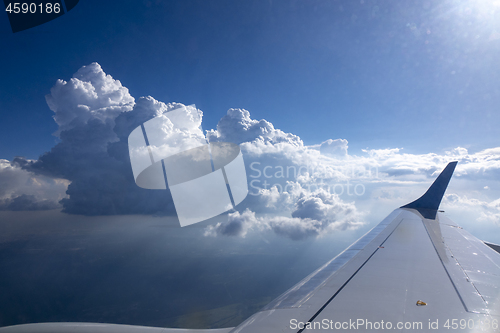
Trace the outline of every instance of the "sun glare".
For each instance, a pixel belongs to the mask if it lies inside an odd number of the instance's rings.
[[[479,42],[484,41],[488,42],[500,39],[500,0],[465,0],[461,1],[450,1],[451,9],[449,13],[455,16],[456,24],[455,28],[460,27],[457,32],[469,42]]]

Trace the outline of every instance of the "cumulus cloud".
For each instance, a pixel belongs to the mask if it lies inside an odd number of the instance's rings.
[[[23,164],[28,162],[22,158],[17,158],[10,162],[4,159],[0,160],[0,184],[3,184],[0,188],[0,210],[44,210],[60,208],[59,201],[66,196],[65,192],[69,183],[67,180],[49,177],[42,175],[37,175],[22,168]]]
[[[127,139],[132,130],[146,121],[174,109],[178,104],[166,104],[149,97],[140,98],[136,103],[119,81],[104,73],[100,66],[94,63],[79,70],[69,82],[59,80],[47,98],[48,104],[55,113],[54,117],[59,126],[58,134],[61,140],[58,144],[36,161],[26,161],[24,169],[41,175],[64,178],[70,182],[67,191],[68,197],[61,200],[64,212],[76,214],[91,215],[130,214],[175,214],[174,208],[169,191],[147,190],[137,187],[132,174],[128,152]]]
[[[295,240],[301,239],[312,236],[320,236],[324,233],[358,228],[363,224],[360,214],[353,203],[344,202],[335,194],[330,193],[322,189],[311,192],[304,192],[296,202],[290,218],[284,217],[278,217],[270,220],[270,227],[277,233]]]
[[[354,203],[345,203],[336,193],[329,193],[317,186],[310,187],[320,176],[329,180],[347,179],[342,173],[335,169],[323,170],[321,153],[328,155],[347,156],[347,140],[327,140],[320,151],[306,147],[298,136],[276,129],[270,122],[252,119],[248,111],[241,109],[230,109],[217,125],[217,130],[208,131],[209,141],[228,141],[241,144],[253,189],[257,192],[246,200],[247,209],[242,213],[236,212],[228,215],[228,220],[206,228],[205,235],[244,236],[251,230],[271,230],[278,234],[296,240],[314,236],[318,236],[330,231],[357,227],[361,225],[360,215],[356,210]],[[269,180],[271,186],[265,186]],[[255,212],[262,213],[257,217]]]
[[[345,139],[339,139],[331,140],[333,139],[329,139],[320,144],[320,153],[325,155],[340,156],[347,156],[348,154],[348,141]]]
[[[48,179],[66,179],[67,195],[59,199],[65,213],[89,215],[128,214],[150,214],[169,215],[176,214],[169,191],[141,189],[135,184],[131,169],[128,150],[128,136],[133,129],[150,119],[158,117],[182,105],[175,103],[167,104],[160,102],[149,96],[140,98],[136,101],[119,81],[104,72],[97,62],[83,67],[68,81],[58,80],[46,99],[49,106],[54,113],[54,118],[59,127],[55,134],[60,138],[60,142],[36,161],[19,159],[20,166],[27,172]],[[199,110],[198,119],[178,119],[176,128],[165,129],[179,139],[189,137],[201,122],[202,114]],[[9,196],[3,203],[3,207],[14,207]]]
[[[299,240],[324,235],[325,233],[357,228],[363,225],[360,214],[353,203],[348,203],[341,200],[338,195],[329,193],[322,189],[310,192],[300,187],[296,187],[290,192],[279,193],[275,187],[263,191],[262,201],[269,200],[270,206],[277,208],[277,213],[291,212],[291,216],[285,216],[265,215],[256,217],[255,213],[247,209],[241,214],[237,212],[229,214],[227,222],[220,222],[213,226],[208,226],[205,230],[205,236],[211,236],[221,235],[245,237],[250,230],[271,230],[278,234],[294,240]],[[284,209],[286,205],[289,210]]]
[[[59,79],[51,90],[50,94],[46,96],[46,100],[49,107],[54,113],[53,117],[59,127],[57,134],[75,127],[81,126],[92,120],[96,119],[103,123],[108,121],[112,121],[122,112],[131,110],[134,103],[134,99],[129,93],[128,89],[122,86],[120,82],[104,72],[98,63],[93,63],[79,69],[69,81]]]
[[[296,147],[304,146],[302,140],[297,136],[290,133],[286,133],[279,129],[275,129],[273,124],[263,119],[259,120],[252,119],[249,111],[242,109],[235,109],[233,108],[228,110],[226,115],[218,122],[216,130],[210,130],[207,135],[209,141],[223,141],[236,143],[238,144],[246,142],[257,142],[264,145],[274,145],[282,143],[289,144]]]
[[[39,200],[33,195],[22,194],[15,197],[0,199],[0,210],[19,211],[25,211],[48,210],[60,208],[60,206],[57,202],[45,199]]]
[[[252,229],[259,229],[261,230],[267,228],[260,218],[256,218],[255,213],[251,211],[247,208],[243,213],[235,212],[228,214],[228,218],[227,222],[223,223],[220,222],[215,225],[208,226],[205,230],[205,236],[217,236],[217,235],[245,237],[248,231]]]
[[[471,198],[466,195],[460,195],[455,193],[445,194],[443,201],[443,205],[452,209],[455,211],[474,211],[477,215],[477,221],[482,222],[491,222],[496,224],[500,226],[500,198],[492,201],[486,201],[475,198]]]

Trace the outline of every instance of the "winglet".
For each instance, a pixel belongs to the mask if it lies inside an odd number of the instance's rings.
[[[455,162],[450,162],[426,192],[426,193],[416,200],[406,205],[399,207],[402,208],[411,208],[416,209],[426,218],[435,219],[436,213],[438,209],[444,194],[458,162],[454,161]]]

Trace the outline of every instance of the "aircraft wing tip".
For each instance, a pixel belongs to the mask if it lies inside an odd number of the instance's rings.
[[[401,208],[411,208],[418,209],[433,210],[437,211],[438,209],[447,187],[452,176],[458,161],[453,161],[448,163],[444,169],[425,193],[421,197],[414,201],[410,203],[400,207]]]

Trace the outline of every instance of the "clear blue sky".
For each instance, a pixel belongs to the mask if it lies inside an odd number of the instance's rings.
[[[247,108],[256,119],[265,118],[281,129],[298,135],[308,144],[316,144],[330,138],[343,138],[349,140],[350,152],[356,154],[362,148],[402,147],[413,153],[437,152],[462,145],[473,151],[498,146],[498,128],[500,117],[500,5],[494,0],[428,1],[278,1],[274,0],[252,1],[100,1],[82,0],[72,11],[46,24],[13,35],[5,13],[0,16],[0,34],[2,49],[0,56],[1,87],[0,92],[0,158],[12,159],[16,154],[35,159],[54,145],[55,139],[51,134],[57,129],[44,98],[58,78],[67,80],[82,66],[95,61],[109,74],[126,86],[135,98],[150,95],[163,102],[194,103],[205,112],[204,129],[213,128],[229,107]]]

